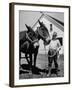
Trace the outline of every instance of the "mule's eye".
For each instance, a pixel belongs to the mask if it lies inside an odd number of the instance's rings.
[[[35,36],[34,32],[33,35],[34,36]]]
[[[33,36],[31,32],[29,34],[30,37]]]

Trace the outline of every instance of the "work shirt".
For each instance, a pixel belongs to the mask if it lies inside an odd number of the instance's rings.
[[[59,46],[60,48],[60,43],[58,39],[54,40],[51,40],[50,44],[49,45],[49,49],[58,50]]]
[[[54,40],[52,39],[49,44],[49,49],[48,54],[49,56],[53,56],[57,53],[59,53],[60,47],[61,46],[59,40],[57,39]]]

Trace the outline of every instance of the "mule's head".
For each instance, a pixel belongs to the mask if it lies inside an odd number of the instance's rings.
[[[49,32],[47,28],[44,24],[45,23],[41,22],[38,20],[40,27],[38,27],[38,30],[37,30],[40,37],[44,42],[48,42],[49,37],[49,35],[50,37]]]
[[[36,35],[36,34],[32,28],[26,24],[25,23],[27,30],[27,32],[30,38],[33,40],[37,38]]]
[[[38,38],[36,33],[35,32],[31,27],[26,24],[25,24],[28,30],[27,32],[29,37],[32,41],[34,46],[37,47],[35,46],[39,46],[38,42]]]

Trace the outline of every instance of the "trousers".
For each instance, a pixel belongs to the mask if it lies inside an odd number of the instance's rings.
[[[49,55],[48,58],[48,67],[52,67],[52,64],[54,60],[54,62],[55,69],[58,69],[58,65],[57,60],[58,59],[57,56],[59,54],[56,53],[55,55],[51,57]]]

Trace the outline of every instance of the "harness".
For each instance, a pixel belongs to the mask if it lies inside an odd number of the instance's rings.
[[[29,37],[28,33],[26,33],[26,37],[28,40],[29,41],[32,43],[32,39]]]
[[[32,40],[30,36],[29,37],[28,33],[26,33],[26,37],[30,43],[35,44],[33,43],[38,42],[38,39]]]

